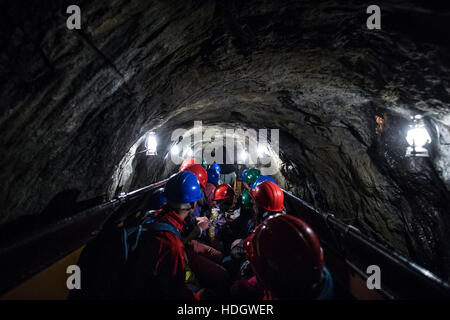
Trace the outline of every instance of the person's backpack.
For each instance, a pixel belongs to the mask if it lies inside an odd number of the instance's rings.
[[[122,288],[124,276],[128,269],[127,264],[131,256],[138,246],[142,235],[144,231],[166,231],[174,233],[181,241],[181,236],[177,228],[171,224],[163,221],[159,222],[154,217],[154,212],[148,212],[144,219],[133,217],[126,220],[118,226],[117,224],[111,225],[106,224],[94,240],[88,243],[81,253],[78,263],[82,273],[80,290],[71,290],[69,298],[78,300],[85,299],[118,299],[122,298]]]
[[[182,237],[178,229],[174,225],[167,221],[157,221],[160,219],[155,219],[152,217],[147,217],[140,225],[140,229],[135,232],[136,236],[130,236],[134,233],[130,234],[128,245],[124,247],[129,249],[127,259],[123,267],[121,276],[120,277],[120,286],[119,291],[122,295],[118,299],[142,299],[142,297],[146,297],[146,293],[141,292],[140,284],[136,287],[136,281],[145,281],[142,279],[136,279],[135,271],[140,262],[139,262],[142,257],[142,250],[146,250],[145,243],[147,237],[152,237],[152,233],[159,231],[166,231],[175,234],[182,242]]]
[[[122,273],[127,260],[131,251],[135,249],[139,241],[141,231],[140,220],[135,219],[128,219],[121,224],[113,223],[106,224],[97,236],[85,246],[81,254],[78,262],[81,272],[81,290],[71,290],[69,299],[75,299],[79,300],[83,299],[115,299],[120,297],[120,285]]]

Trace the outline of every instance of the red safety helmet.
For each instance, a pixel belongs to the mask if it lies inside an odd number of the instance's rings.
[[[258,206],[268,211],[274,212],[278,212],[284,209],[284,194],[280,187],[276,184],[270,181],[266,180],[259,184],[253,189],[249,192],[252,198]]]
[[[306,298],[310,297],[315,286],[320,282],[324,266],[324,256],[318,238],[312,229],[303,221],[291,215],[285,214],[275,214],[256,227],[252,234],[244,242],[244,247],[248,259],[261,285],[279,299],[298,298]]]
[[[198,160],[197,160],[194,158],[188,158],[183,161],[179,169],[179,172],[183,171],[188,167],[194,164],[199,164]]]
[[[206,170],[205,170],[201,164],[193,164],[187,167],[183,170],[181,171],[188,171],[193,173],[196,175],[199,182],[202,187],[205,188],[208,178]]]
[[[228,184],[222,184],[217,187],[214,193],[214,200],[220,200],[232,198],[234,195],[235,194],[233,188]]]

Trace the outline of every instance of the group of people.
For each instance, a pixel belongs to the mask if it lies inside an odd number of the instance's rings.
[[[261,171],[253,167],[241,173],[242,193],[237,197],[233,187],[220,181],[220,166],[215,163],[207,166],[192,158],[184,161],[178,172],[169,178],[165,187],[154,191],[148,203],[149,210],[139,222],[139,232],[132,251],[127,258],[126,271],[123,276],[121,291],[124,298],[139,299],[290,299],[331,299],[333,295],[333,282],[330,274],[324,264],[323,252],[316,234],[306,223],[293,215],[285,212],[283,192],[272,177],[261,175]]]

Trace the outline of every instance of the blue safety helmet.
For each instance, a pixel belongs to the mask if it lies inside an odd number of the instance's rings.
[[[211,168],[215,169],[219,174],[221,171],[221,169],[219,165],[215,162],[211,164],[210,167]]]
[[[188,171],[182,171],[171,177],[166,184],[164,190],[164,194],[168,202],[177,203],[190,203],[198,201],[202,199],[203,195],[200,189],[200,185],[196,176],[192,173]]]
[[[149,209],[152,210],[157,210],[163,207],[167,202],[167,200],[164,194],[164,188],[158,188],[160,189],[156,189],[152,194],[149,201]]]
[[[208,182],[214,184],[218,182],[220,177],[218,171],[212,167],[210,167],[207,171],[208,178]]]
[[[269,176],[259,176],[254,183],[255,184],[250,185],[250,186],[252,189],[256,187],[256,186],[264,181],[270,181],[276,184],[277,184],[276,180]]]
[[[247,171],[247,169],[244,169],[241,174],[241,181],[244,182],[245,182],[245,174]]]

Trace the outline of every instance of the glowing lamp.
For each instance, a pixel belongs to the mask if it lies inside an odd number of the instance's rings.
[[[156,136],[154,132],[150,132],[147,137],[146,144],[147,151],[146,154],[149,155],[156,155],[157,153],[157,143]]]
[[[431,138],[428,132],[425,127],[421,115],[416,115],[418,116],[412,117],[414,123],[411,124],[407,134],[406,139],[409,145],[411,145],[407,148],[406,155],[408,157],[414,156],[423,157],[428,157],[429,155],[428,150],[423,147],[427,144],[431,142]]]

